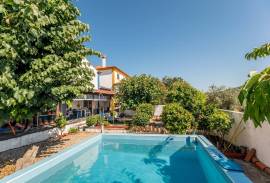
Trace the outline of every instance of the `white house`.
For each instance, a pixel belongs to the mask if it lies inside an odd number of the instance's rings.
[[[101,114],[109,113],[111,106],[115,104],[112,101],[114,94],[114,88],[115,84],[119,83],[123,78],[128,77],[128,75],[115,66],[111,66],[107,67],[106,64],[106,59],[104,56],[102,59],[102,66],[93,67],[86,58],[82,61],[87,67],[93,71],[94,75],[93,80],[88,82],[92,82],[94,86],[93,91],[85,94],[73,100],[72,107],[70,108],[64,103],[61,108],[62,113],[66,115],[68,119],[75,119],[91,115],[98,114],[103,113]]]

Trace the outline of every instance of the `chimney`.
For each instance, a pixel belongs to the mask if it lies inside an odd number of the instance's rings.
[[[106,67],[106,56],[104,54],[101,58],[102,63],[102,67]]]

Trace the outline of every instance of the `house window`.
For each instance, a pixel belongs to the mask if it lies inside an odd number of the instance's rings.
[[[119,81],[120,77],[120,76],[117,72],[117,78]]]

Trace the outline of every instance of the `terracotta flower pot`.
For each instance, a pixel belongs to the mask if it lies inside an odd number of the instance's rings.
[[[257,162],[255,162],[255,166],[260,169],[263,170],[265,170],[267,167],[265,164],[259,161]]]
[[[237,159],[244,159],[245,155],[240,153],[234,152],[224,152],[224,155],[228,157],[228,158]]]

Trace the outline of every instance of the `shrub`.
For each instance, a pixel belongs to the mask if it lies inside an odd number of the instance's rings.
[[[99,125],[103,124],[105,120],[104,117],[103,117],[99,115],[93,115],[95,116],[91,116],[87,117],[86,122],[86,123],[88,127],[92,126]]]
[[[210,131],[223,138],[228,133],[232,126],[232,121],[227,113],[217,110],[212,114],[210,115],[208,119],[209,127]]]
[[[137,108],[135,114],[133,118],[133,123],[136,125],[143,126],[148,124],[150,120],[153,115],[154,109],[152,105],[151,104],[143,103],[145,104],[140,104]]]
[[[152,105],[148,103],[142,103],[144,104],[140,104],[136,109],[136,113],[145,113],[151,117],[152,117],[154,112],[154,108],[153,105]]]
[[[70,128],[68,132],[71,133],[76,133],[80,130],[77,128]]]
[[[163,109],[162,115],[161,116],[166,128],[172,133],[183,134],[185,134],[187,130],[191,128],[191,125],[194,120],[194,118],[190,112],[183,108],[180,104],[176,103],[173,103],[166,105]]]
[[[101,116],[97,115],[93,115],[95,116],[91,116],[87,117],[86,122],[87,126],[90,126],[88,127],[93,126],[94,126],[98,124],[99,118]]]
[[[209,104],[207,105],[205,105],[201,106],[200,111],[197,115],[196,119],[197,127],[198,130],[201,130],[205,132],[207,131],[210,132],[209,122],[209,118],[214,112],[218,110],[215,105]]]
[[[62,133],[64,128],[67,124],[67,121],[65,117],[60,113],[60,114],[55,120],[56,125],[61,131],[61,135]]]
[[[142,112],[136,112],[133,118],[133,124],[140,126],[144,126],[148,124],[150,120],[151,117],[146,113]]]
[[[109,126],[110,125],[109,121],[105,120],[103,122],[104,127],[105,126]]]

